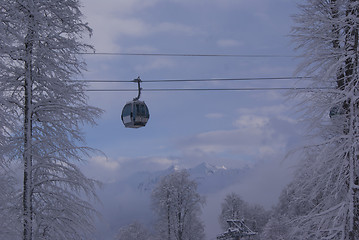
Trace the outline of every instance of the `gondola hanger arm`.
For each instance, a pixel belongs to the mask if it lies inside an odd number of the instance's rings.
[[[140,99],[141,93],[142,88],[141,88],[140,84],[142,81],[139,76],[138,78],[134,79],[133,82],[137,82],[138,84],[138,96],[137,97],[132,100],[135,101],[136,101]]]

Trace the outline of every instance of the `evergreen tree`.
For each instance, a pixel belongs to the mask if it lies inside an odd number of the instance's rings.
[[[86,158],[90,149],[85,146],[81,126],[86,123],[95,124],[94,119],[99,116],[101,110],[88,106],[84,91],[85,85],[81,82],[72,80],[86,67],[78,54],[92,48],[80,41],[84,33],[91,33],[91,29],[81,19],[80,4],[78,0],[0,0],[0,91],[2,95],[0,109],[2,118],[4,118],[1,134],[1,156],[4,161],[23,161],[23,182],[21,220],[23,227],[23,240],[42,239],[88,239],[87,234],[92,225],[91,217],[94,211],[89,202],[83,199],[84,194],[94,196],[95,181],[85,177],[75,163]]]

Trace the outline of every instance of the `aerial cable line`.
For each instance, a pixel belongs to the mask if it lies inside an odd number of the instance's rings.
[[[141,82],[145,83],[151,83],[172,82],[201,82],[222,81],[250,81],[271,80],[289,80],[312,79],[312,77],[303,77],[299,76],[301,77],[260,77],[238,78],[211,78],[205,79],[207,78],[199,79],[173,79],[151,80],[145,80]],[[75,81],[80,81],[92,83],[133,83],[133,81],[125,80],[109,80],[83,79],[73,80]]]
[[[155,92],[160,92],[187,91],[265,91],[284,90],[319,90],[330,89],[334,89],[336,88],[320,87],[316,88],[304,87],[267,87],[261,87],[263,88],[257,87],[259,88],[182,88],[174,88],[146,89],[142,89],[142,91]],[[93,92],[130,92],[139,91],[136,89],[88,89],[84,91]]]
[[[170,57],[222,57],[243,58],[290,58],[299,57],[301,56],[290,55],[268,54],[209,54],[187,53],[130,53],[122,52],[124,53],[118,52],[84,52],[79,54],[84,55],[88,55],[121,56],[149,56]]]

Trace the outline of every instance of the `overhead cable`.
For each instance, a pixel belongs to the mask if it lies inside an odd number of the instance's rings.
[[[122,52],[124,53],[118,52],[84,52],[79,54],[84,55],[88,55],[121,56],[149,56],[170,57],[223,57],[244,58],[288,58],[301,57],[299,56],[291,55],[269,54],[209,54],[187,53],[130,53]]]
[[[297,77],[260,77],[238,78],[211,78],[205,79],[207,78],[199,79],[172,79],[150,80],[144,80],[141,82],[146,83],[151,83],[172,82],[200,82],[221,81],[250,81],[271,80],[295,80],[312,79],[312,77],[308,76],[309,77],[304,76],[301,76]],[[110,80],[102,79],[104,80],[97,79],[99,80],[93,79],[79,79],[73,81],[80,81],[92,83],[133,83],[133,80]]]
[[[182,88],[170,88],[148,89],[142,89],[142,91],[155,92],[164,92],[169,91],[167,92],[180,91],[266,91],[287,90],[318,90],[331,89],[335,89],[333,88],[315,88],[297,87],[299,88],[293,87],[261,87],[263,88],[260,87],[256,88]],[[136,89],[88,89],[85,91],[92,92],[130,92],[139,91]]]

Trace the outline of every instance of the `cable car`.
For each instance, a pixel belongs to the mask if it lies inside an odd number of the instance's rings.
[[[126,128],[137,128],[144,127],[147,123],[150,117],[148,108],[144,101],[139,100],[142,88],[140,86],[141,79],[139,77],[133,81],[138,83],[138,96],[131,101],[127,102],[123,108],[121,116],[123,123]]]
[[[122,111],[121,119],[122,119],[124,125],[128,128],[135,128],[144,127],[148,121],[149,119],[149,112],[147,107],[145,103],[142,101],[136,100],[138,101],[133,101],[127,102]]]

